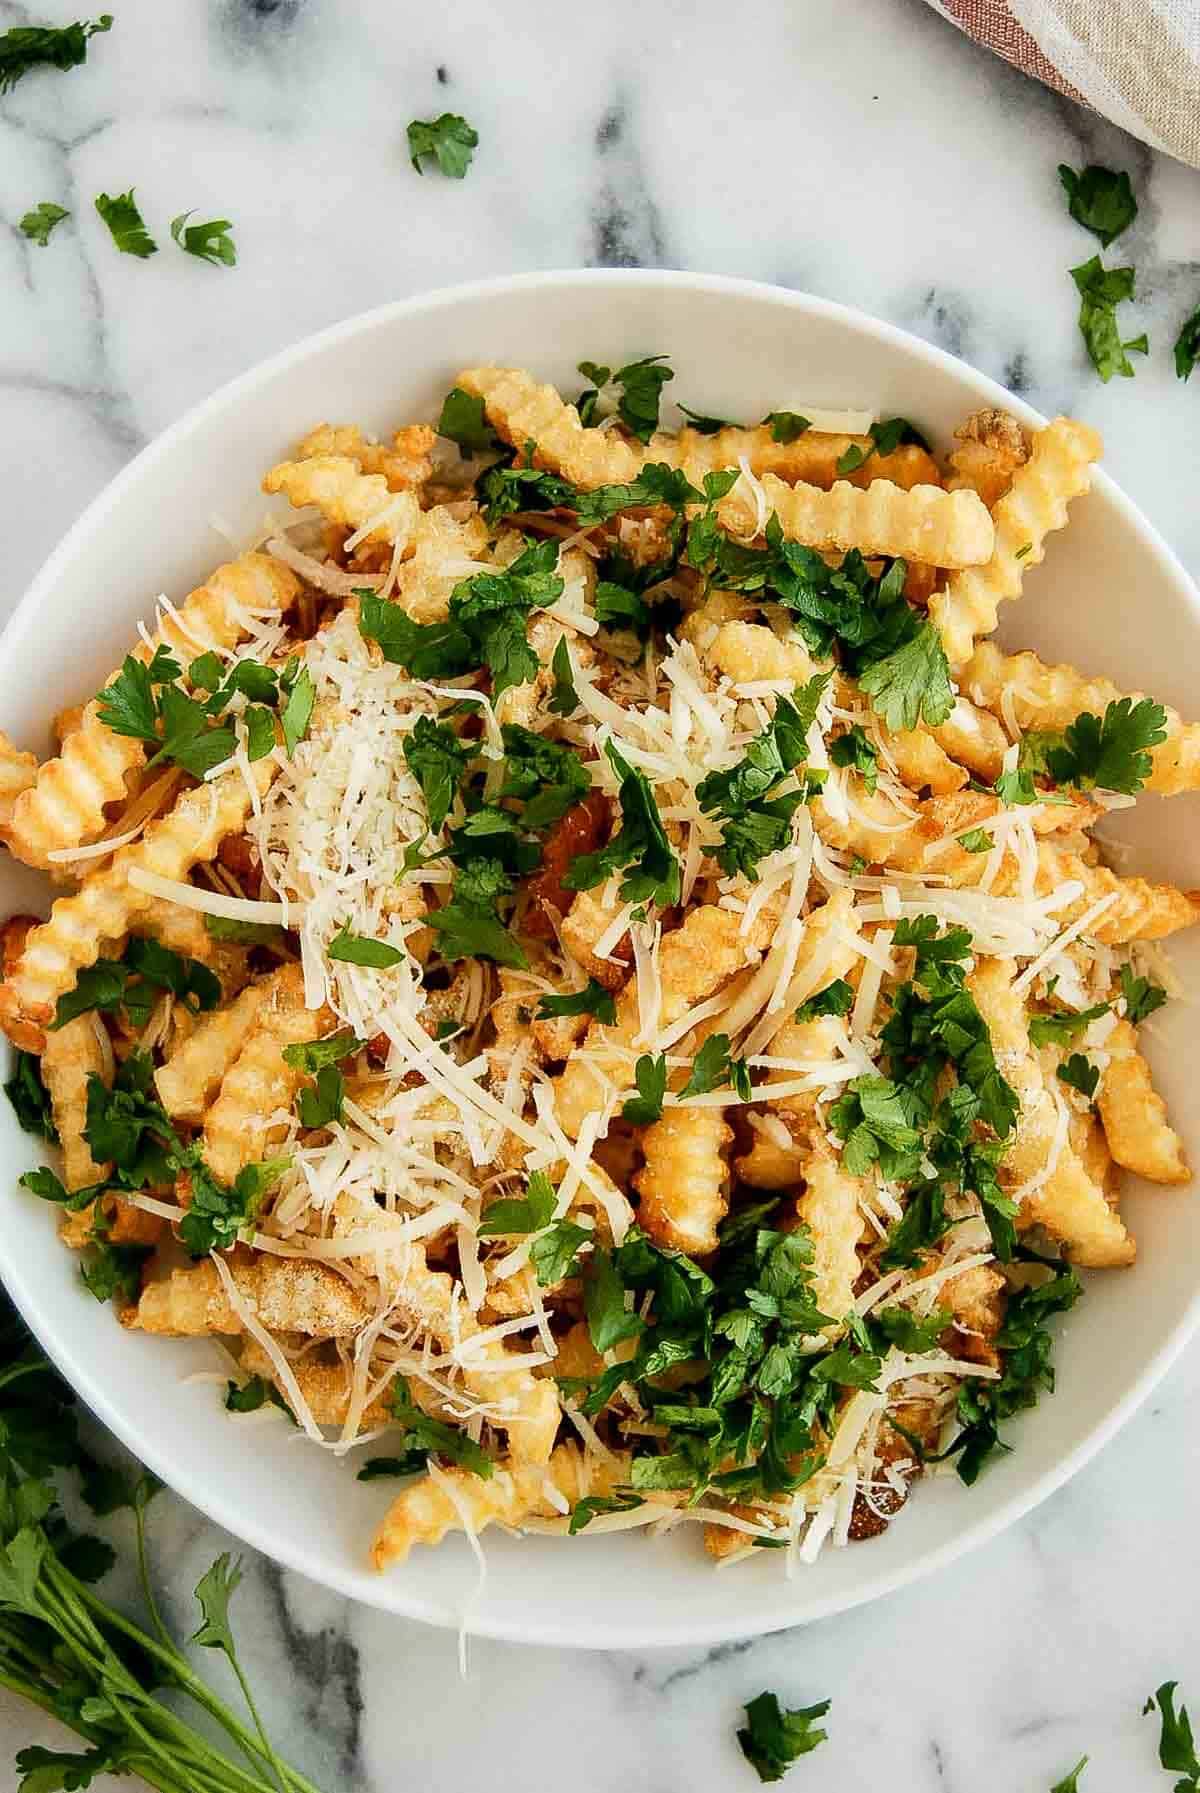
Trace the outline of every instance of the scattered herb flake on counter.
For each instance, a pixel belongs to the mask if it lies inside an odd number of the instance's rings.
[[[737,1731],[738,1742],[746,1759],[754,1768],[762,1783],[778,1782],[795,1762],[827,1740],[828,1732],[816,1725],[830,1711],[829,1699],[800,1709],[784,1709],[773,1692],[764,1691],[745,1705],[747,1726]]]
[[[1138,208],[1128,173],[1090,164],[1079,174],[1068,165],[1060,164],[1058,168],[1059,179],[1068,197],[1070,215],[1077,222],[1096,236],[1104,247],[1108,246],[1136,219]]]
[[[411,165],[419,175],[423,175],[422,159],[432,157],[443,175],[460,180],[466,175],[479,142],[478,132],[461,116],[443,112],[437,119],[429,121],[411,120],[406,128]]]
[[[65,27],[37,26],[16,26],[0,34],[0,95],[6,93],[26,74],[38,66],[52,67],[64,72],[85,63],[90,37],[110,31],[113,23],[113,15],[105,14],[93,21],[77,21]]]
[[[215,266],[234,267],[237,261],[236,248],[229,233],[233,226],[229,219],[213,219],[190,226],[187,221],[193,214],[188,211],[173,218],[170,227],[172,238],[182,250]]]
[[[24,236],[43,247],[48,245],[50,235],[59,223],[71,215],[68,211],[54,203],[43,201],[21,218],[19,228]]]
[[[130,188],[126,193],[113,196],[103,193],[97,195],[94,202],[96,210],[105,223],[116,247],[122,253],[145,259],[157,252],[158,245],[150,235],[134,198],[134,189]]]
[[[1085,1754],[1075,1765],[1072,1770],[1051,1789],[1049,1793],[1081,1793],[1080,1786],[1080,1777],[1087,1766],[1090,1758]]]
[[[1200,360],[1200,306],[1198,306],[1183,324],[1174,346],[1175,371],[1181,380],[1187,381]]]
[[[1169,1681],[1162,1684],[1143,1707],[1143,1714],[1149,1714],[1157,1708],[1161,1722],[1159,1761],[1164,1770],[1181,1774],[1185,1777],[1176,1783],[1175,1793],[1200,1793],[1200,1766],[1188,1710],[1182,1705],[1175,1707],[1176,1681]]]
[[[1136,276],[1132,266],[1105,270],[1098,256],[1093,256],[1089,261],[1069,270],[1081,296],[1079,328],[1093,366],[1106,384],[1113,376],[1134,377],[1135,370],[1128,357],[1131,352],[1148,354],[1149,346],[1147,334],[1122,341],[1115,306],[1134,297]]]

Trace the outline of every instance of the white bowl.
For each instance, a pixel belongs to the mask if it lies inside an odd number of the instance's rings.
[[[1063,1328],[1057,1350],[1059,1392],[1009,1428],[1015,1448],[968,1491],[953,1476],[921,1486],[882,1539],[827,1553],[789,1582],[774,1552],[715,1574],[692,1526],[658,1542],[635,1535],[565,1539],[485,1534],[489,1576],[477,1600],[474,1559],[461,1538],[379,1577],[365,1565],[365,1548],[393,1485],[356,1482],[353,1463],[310,1448],[282,1425],[236,1431],[211,1383],[186,1384],[182,1378],[217,1361],[212,1345],[158,1340],[123,1331],[80,1285],[73,1258],[56,1242],[54,1212],[15,1184],[37,1154],[4,1105],[0,1121],[5,1282],[28,1322],[83,1399],[132,1450],[195,1506],[260,1550],[333,1589],[390,1611],[453,1626],[524,1642],[603,1647],[710,1643],[808,1621],[884,1594],[985,1541],[1046,1497],[1096,1452],[1161,1377],[1200,1317],[1193,1264],[1200,1262],[1200,1210],[1190,1193],[1131,1187],[1124,1208],[1142,1251],[1136,1269],[1099,1276]],[[87,511],[42,570],[5,632],[0,660],[0,724],[21,744],[47,750],[51,714],[97,690],[162,592],[182,595],[224,555],[211,518],[247,524],[263,511],[255,495],[262,472],[316,421],[357,421],[374,430],[433,415],[457,368],[486,360],[527,366],[573,390],[577,360],[668,352],[678,375],[668,394],[707,412],[749,419],[798,404],[867,405],[912,417],[944,444],[962,415],[982,403],[1005,406],[1033,425],[1043,420],[988,379],[901,331],[825,301],[741,281],[649,272],[573,272],[497,280],[397,303],[319,334],[228,385],[150,445]],[[1200,646],[1197,595],[1181,567],[1134,506],[1102,474],[1004,619],[1007,640],[1080,663],[1196,714],[1194,661]],[[1151,797],[1124,826],[1141,869],[1200,886],[1194,799],[1173,799],[1169,817]],[[1200,1159],[1200,1120],[1190,1097],[1189,1055],[1200,1043],[1188,1008],[1177,1004],[1151,1026],[1157,1075],[1194,1160]],[[5,862],[1,914],[45,898],[41,879]],[[1185,980],[1198,964],[1197,943],[1184,937],[1174,954]]]

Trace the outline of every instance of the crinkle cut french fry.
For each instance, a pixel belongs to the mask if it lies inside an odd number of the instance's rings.
[[[960,682],[976,702],[1001,715],[1010,716],[1021,730],[1063,730],[1084,711],[1102,716],[1108,705],[1125,697],[1136,703],[1143,694],[1122,692],[1109,678],[1085,676],[1070,665],[1048,665],[1030,650],[1006,656],[991,642],[980,642],[962,672]],[[1176,794],[1200,788],[1200,724],[1185,722],[1176,711],[1166,708],[1166,739],[1150,750],[1152,770],[1144,788],[1163,794]]]
[[[37,777],[38,763],[34,755],[16,748],[7,735],[0,731],[0,837],[7,838],[7,832],[11,824],[14,808],[21,795],[33,785]]]
[[[202,1121],[221,1084],[259,1018],[281,973],[267,981],[248,986],[229,1006],[217,1009],[199,1019],[195,1028],[154,1074],[159,1099],[170,1117],[195,1123]]]
[[[717,1107],[668,1107],[661,1120],[645,1128],[641,1141],[646,1163],[633,1179],[641,1199],[638,1212],[639,1223],[655,1243],[696,1256],[716,1251],[718,1243],[717,1229],[728,1208],[729,1172],[726,1153],[734,1135]]]
[[[85,878],[78,892],[55,902],[48,922],[31,930],[17,966],[0,987],[0,1024],[18,1046],[40,1052],[46,1025],[53,1017],[58,998],[72,988],[81,969],[94,963],[107,942],[118,939],[162,901],[132,886],[129,874],[135,867],[175,881],[184,880],[194,865],[211,860],[224,836],[241,828],[251,807],[251,793],[241,772],[235,769],[183,794],[169,813],[149,824],[140,840],[118,850],[102,869]],[[259,795],[264,794],[277,770],[273,759],[256,761],[250,772]]]
[[[968,488],[975,491],[991,511],[1010,488],[1015,473],[1029,459],[1029,447],[1025,432],[1012,415],[997,409],[983,409],[970,415],[955,432],[959,445],[947,457],[951,471],[945,482],[948,490]]]
[[[557,1448],[546,1465],[501,1467],[487,1480],[455,1467],[442,1471],[438,1479],[426,1477],[397,1495],[377,1531],[371,1549],[372,1565],[379,1571],[404,1560],[415,1545],[433,1546],[468,1522],[475,1533],[494,1523],[516,1526],[529,1517],[561,1517],[561,1507],[546,1491],[549,1485],[572,1508],[587,1495],[610,1495],[628,1479],[630,1460],[628,1451],[586,1457],[577,1445],[567,1443]],[[661,1504],[675,1505],[679,1496],[655,1493],[654,1500]]]
[[[1015,969],[1009,960],[987,959],[979,961],[967,982],[989,1031],[1000,1070],[1015,1090],[1020,1103],[1019,1116],[1000,1167],[1001,1185],[1016,1192],[1031,1184],[1022,1196],[1017,1224],[1021,1229],[1040,1224],[1059,1242],[1070,1261],[1084,1267],[1115,1267],[1133,1262],[1137,1247],[1066,1139],[1055,1157],[1055,1142],[1060,1123],[1058,1106],[1047,1087],[1040,1064],[1029,1042],[1027,1021],[1021,995],[1013,988]]]
[[[293,1331],[320,1338],[353,1338],[372,1316],[372,1306],[331,1267],[320,1262],[240,1250],[224,1259],[239,1293],[270,1332]],[[170,1336],[200,1336],[241,1333],[244,1325],[228,1296],[214,1263],[205,1260],[145,1286],[136,1305],[122,1314],[122,1323],[136,1330]]]
[[[440,507],[422,512],[413,520],[405,546],[406,556],[397,576],[395,600],[415,622],[426,623],[443,620],[447,615],[450,595],[463,576],[460,571],[443,571],[461,562],[487,559],[488,531],[481,515],[475,514],[459,521]]]
[[[805,683],[821,670],[800,640],[781,640],[764,624],[732,619],[722,624],[701,651],[704,662],[713,672],[728,677],[735,686],[770,680],[788,680],[795,684]],[[915,789],[929,787],[936,794],[947,794],[966,784],[968,774],[948,756],[932,733],[922,730],[893,732],[876,718],[870,725],[903,782]],[[834,674],[834,698],[843,708],[861,701],[851,681]]]
[[[995,534],[988,510],[972,491],[947,492],[934,486],[918,486],[906,491],[885,480],[876,480],[861,490],[840,479],[828,492],[813,486],[790,486],[768,473],[760,481],[769,514],[773,512],[786,539],[820,550],[859,550],[865,555],[885,555],[955,569],[982,566],[992,554]],[[721,526],[744,539],[758,534],[759,522],[754,501],[737,488],[717,506]]]
[[[48,1031],[41,1061],[42,1076],[49,1098],[63,1153],[63,1184],[71,1192],[103,1182],[110,1167],[96,1163],[82,1133],[87,1120],[87,1093],[90,1076],[96,1075],[107,1083],[111,1082],[112,1056],[101,1036],[101,1024],[95,1012],[74,1017],[61,1028]]]
[[[749,1148],[735,1159],[734,1168],[739,1181],[753,1188],[767,1190],[794,1190],[800,1186],[808,1147],[805,1141],[796,1139],[781,1117],[760,1117],[756,1125],[751,1114],[751,1134]]]
[[[46,867],[48,853],[90,843],[104,832],[107,807],[125,799],[127,777],[145,765],[145,743],[113,732],[99,719],[100,703],[94,699],[85,706],[79,725],[65,737],[59,756],[43,764],[32,787],[16,800],[9,826],[9,843],[15,855],[33,866]],[[266,555],[251,552],[220,567],[182,602],[175,615],[164,615],[150,646],[140,641],[131,657],[147,664],[158,644],[171,648],[184,667],[207,649],[229,649],[247,634],[247,609],[291,609],[300,587],[293,573]]]
[[[322,424],[307,434],[296,447],[296,460],[329,455],[354,459],[364,474],[382,476],[392,491],[418,489],[431,477],[433,468],[432,455],[436,440],[436,433],[429,425],[409,425],[395,432],[390,445],[370,440],[355,425],[341,426]]]
[[[309,1356],[299,1356],[292,1362],[291,1367],[314,1421],[320,1426],[342,1426],[350,1405],[352,1377],[349,1367],[340,1361],[328,1362]],[[280,1387],[273,1359],[253,1337],[246,1335],[239,1349],[239,1364],[246,1376],[257,1376],[275,1384],[286,1399],[287,1390]],[[362,1411],[361,1422],[364,1429],[386,1426],[392,1421],[391,1409],[382,1394],[368,1403]],[[413,1393],[423,1392],[423,1385],[413,1380]]]
[[[364,473],[356,461],[347,456],[326,454],[302,460],[276,464],[265,476],[262,489],[270,495],[283,494],[296,509],[315,505],[329,522],[356,532],[378,519],[376,524],[363,539],[370,543],[392,543],[411,536],[420,513],[419,501],[411,491],[393,493],[383,475]]]
[[[1091,482],[1091,467],[1103,451],[1100,435],[1077,421],[1059,417],[1034,436],[1029,460],[1015,471],[1009,491],[994,506],[995,544],[984,564],[961,562],[944,589],[930,598],[929,614],[939,629],[952,670],[959,668],[970,658],[976,639],[995,630],[1000,602],[1019,597],[1024,571],[1044,559],[1046,535],[1066,525],[1068,501],[1087,492]]]
[[[741,933],[741,917],[715,905],[701,905],[686,916],[681,926],[664,937],[660,953],[662,1000],[660,1026],[667,1027],[690,1007],[711,995],[739,971],[756,960],[778,921],[779,903],[765,903],[748,932]],[[633,1044],[641,1021],[636,978],[630,978],[617,997],[617,1021],[611,1028],[593,1021],[581,1045],[576,1047],[555,1084],[555,1104],[560,1123],[572,1138],[577,1137],[585,1118],[604,1099],[605,1077],[620,1087],[632,1086]]]
[[[949,717],[930,732],[947,755],[983,782],[993,785],[1002,772],[1004,755],[1009,743],[1001,723],[990,712],[960,694]]]
[[[994,1341],[1004,1318],[1007,1286],[1003,1274],[989,1265],[977,1265],[944,1282],[938,1293],[937,1302],[950,1311],[956,1336],[955,1353],[969,1361],[998,1367],[1000,1360]]]
[[[1153,1087],[1149,1065],[1139,1050],[1136,1032],[1127,1020],[1119,1020],[1103,1044],[1111,1059],[1103,1072],[1096,1100],[1109,1148],[1116,1163],[1153,1182],[1170,1185],[1188,1183],[1191,1174],[1180,1137],[1169,1124],[1165,1102]]]
[[[244,1166],[268,1156],[271,1144],[281,1136],[282,1128],[275,1115],[290,1110],[306,1074],[284,1061],[283,1048],[316,1040],[333,1028],[336,1020],[329,1008],[309,1009],[305,1006],[304,977],[299,965],[288,965],[261,987],[262,1000],[252,1027],[221,1081],[218,1095],[203,1120],[205,1162],[216,1177],[231,1183]]]
[[[847,1173],[822,1139],[813,1145],[804,1164],[805,1190],[796,1203],[797,1214],[809,1229],[813,1244],[813,1291],[819,1310],[840,1323],[851,1309],[860,1268],[858,1253],[863,1227],[860,1201],[863,1184]]]
[[[561,937],[564,948],[584,971],[611,992],[619,989],[629,974],[631,967],[628,944],[617,943],[611,956],[601,960],[594,951],[622,906],[618,900],[611,906],[604,901],[604,888],[576,892],[562,923]]]
[[[588,491],[605,484],[627,483],[635,479],[645,459],[638,449],[612,433],[583,428],[575,406],[566,404],[553,386],[540,384],[524,370],[483,365],[460,372],[455,384],[483,402],[489,422],[509,443],[523,451],[526,443],[533,442],[533,461],[536,466],[558,472],[573,486]]]

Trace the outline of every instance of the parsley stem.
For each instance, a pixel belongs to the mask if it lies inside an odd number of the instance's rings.
[[[145,1522],[145,1503],[137,1500],[134,1507],[137,1557],[139,1580],[154,1629],[164,1646],[173,1651],[173,1641],[163,1622],[149,1577],[146,1547]]]

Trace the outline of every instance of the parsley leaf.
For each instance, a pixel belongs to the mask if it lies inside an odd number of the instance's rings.
[[[122,253],[145,259],[157,252],[158,245],[148,233],[132,189],[114,197],[102,192],[94,199],[95,208],[107,226],[116,248]]]
[[[1109,1012],[1111,1005],[1105,1002],[1081,1011],[1062,1010],[1031,1016],[1029,1024],[1029,1036],[1032,1044],[1038,1047],[1051,1044],[1069,1044],[1094,1020]]]
[[[1145,978],[1135,976],[1128,962],[1121,967],[1119,975],[1121,991],[1126,1003],[1126,1017],[1132,1025],[1137,1025],[1165,1004],[1167,1000],[1166,990]]]
[[[708,775],[695,789],[703,812],[723,817],[722,840],[714,855],[727,874],[739,872],[756,881],[758,862],[768,853],[782,849],[791,839],[791,819],[796,808],[818,788],[814,774],[807,775],[800,789],[771,799],[766,795],[807,757],[807,737],[830,675],[819,674],[795,691],[793,699],[778,697],[772,721],[733,767]]]
[[[731,1059],[729,1035],[717,1033],[710,1036],[701,1047],[693,1062],[688,1080],[680,1094],[684,1097],[703,1094],[719,1088],[728,1082],[743,1101],[751,1101],[752,1091],[749,1071],[744,1059]]]
[[[827,1740],[827,1730],[817,1728],[816,1721],[825,1717],[831,1707],[828,1699],[805,1708],[783,1709],[775,1693],[764,1691],[745,1705],[747,1727],[737,1731],[738,1742],[743,1754],[764,1783],[777,1782],[795,1761]]]
[[[644,445],[648,444],[658,425],[662,388],[675,377],[673,371],[663,364],[667,357],[656,354],[628,364],[612,373],[610,382],[622,389],[618,403],[618,415],[631,434]],[[602,386],[610,381],[597,381]],[[581,364],[581,371],[590,364]]]
[[[565,633],[560,639],[552,655],[551,668],[554,682],[548,705],[551,712],[564,718],[572,716],[579,708],[579,700],[574,681],[573,668]]]
[[[945,652],[935,625],[927,621],[920,624],[913,638],[860,673],[859,685],[888,726],[895,732],[915,729],[921,720],[933,728],[945,721],[954,706],[955,696]]]
[[[402,962],[405,956],[404,949],[382,941],[352,934],[344,923],[342,928],[327,947],[327,957],[336,961],[346,962],[373,969],[389,969]]]
[[[598,1248],[589,1260],[584,1280],[584,1303],[591,1341],[596,1351],[602,1354],[611,1349],[624,1338],[635,1336],[644,1330],[644,1321],[626,1307],[624,1285],[614,1265],[612,1253]]]
[[[506,518],[520,512],[573,507],[577,496],[574,488],[558,475],[534,467],[531,459],[535,444],[526,443],[526,464],[518,464],[513,460],[501,459],[481,473],[476,482],[476,493],[483,506],[485,521],[493,528]]]
[[[493,1460],[481,1446],[455,1427],[429,1417],[411,1399],[406,1382],[398,1376],[391,1386],[388,1401],[391,1412],[404,1428],[402,1447],[406,1452],[419,1449],[462,1467],[483,1479],[490,1479],[494,1470]]]
[[[594,605],[596,620],[603,626],[620,628],[629,627],[644,637],[649,631],[651,623],[650,609],[638,593],[609,581],[599,581],[595,589]]]
[[[1177,377],[1186,382],[1200,360],[1200,306],[1198,306],[1183,323],[1174,346],[1174,360]]]
[[[170,230],[173,239],[182,250],[215,266],[234,267],[237,261],[236,248],[229,233],[233,226],[229,219],[213,219],[191,226],[186,222],[192,215],[191,210],[177,216],[171,221]]]
[[[471,394],[455,386],[445,397],[436,428],[439,435],[455,442],[459,447],[464,457],[487,452],[497,446],[497,440],[487,420],[483,398]]]
[[[611,1496],[597,1495],[587,1496],[578,1501],[571,1510],[567,1534],[574,1536],[600,1514],[631,1511],[645,1504],[641,1496],[620,1493]]]
[[[420,715],[404,741],[404,755],[407,765],[420,785],[427,809],[430,829],[436,833],[441,827],[454,801],[468,762],[473,756],[473,749],[461,741],[447,723],[435,723],[429,716]]]
[[[506,1198],[492,1202],[482,1216],[477,1231],[479,1237],[523,1235],[540,1230],[549,1225],[553,1217],[556,1200],[555,1190],[545,1172],[533,1172],[528,1181],[526,1195],[521,1198]]]
[[[797,413],[785,410],[770,412],[763,420],[763,425],[770,425],[772,440],[777,443],[784,444],[790,443],[811,428],[810,420]]]
[[[525,802],[520,821],[525,829],[540,830],[549,827],[576,805],[591,789],[590,777],[576,749],[553,741],[546,736],[519,725],[505,725],[501,733],[505,750],[505,778],[499,794],[501,798],[519,798]]]
[[[1081,1092],[1090,1101],[1094,1095],[1099,1081],[1099,1069],[1082,1053],[1074,1053],[1057,1067],[1057,1076],[1064,1084]]]
[[[666,908],[678,902],[681,886],[680,865],[666,834],[649,779],[626,762],[612,740],[605,742],[605,753],[620,781],[618,796],[622,814],[622,828],[605,846],[576,858],[562,878],[565,887],[572,890],[591,889],[617,871],[626,871],[620,886],[621,900],[639,903],[653,901]]]
[[[935,1307],[927,1316],[917,1316],[904,1306],[894,1305],[881,1310],[871,1316],[871,1325],[879,1329],[885,1341],[908,1353],[919,1354],[935,1350],[941,1336],[952,1323],[953,1315],[949,1310]]]
[[[40,1058],[35,1054],[22,1050],[16,1052],[14,1075],[4,1084],[4,1090],[23,1130],[42,1137],[51,1143],[58,1143],[58,1134],[54,1122],[49,1096],[42,1079]]]
[[[1177,1681],[1169,1681],[1162,1684],[1143,1709],[1147,1713],[1153,1711],[1157,1703],[1161,1724],[1159,1751],[1159,1763],[1165,1770],[1182,1774],[1188,1778],[1177,1783],[1175,1793],[1196,1793],[1200,1786],[1200,1765],[1188,1711],[1182,1703],[1176,1711],[1175,1696],[1178,1685]]]
[[[65,27],[33,26],[16,26],[0,35],[0,95],[6,93],[26,74],[39,65],[53,67],[64,72],[86,62],[88,41],[95,34],[109,32],[113,22],[112,14],[105,14],[91,22],[77,21]]]
[[[285,947],[287,943],[287,931],[277,924],[257,923],[206,914],[203,919],[206,930],[214,940],[247,945],[263,946],[278,949]]]
[[[1056,1376],[1051,1362],[1052,1338],[1044,1323],[1050,1315],[1070,1309],[1084,1291],[1074,1271],[1068,1270],[1043,1282],[1012,1294],[996,1342],[1004,1356],[1001,1379],[978,1388],[963,1387],[958,1397],[958,1416],[964,1428],[951,1449],[959,1455],[958,1474],[965,1483],[972,1485],[993,1452],[1008,1450],[999,1435],[999,1423],[1017,1412],[1035,1406],[1043,1389],[1053,1392]]]
[[[994,836],[985,829],[976,827],[959,837],[959,844],[965,851],[975,854],[987,852],[993,848],[995,844]]]
[[[1132,223],[1138,211],[1129,176],[1123,171],[1115,171],[1096,165],[1088,165],[1080,174],[1065,164],[1058,166],[1058,175],[1068,198],[1071,217],[1098,238],[1105,248]]]
[[[575,507],[580,524],[590,525],[606,521],[625,509],[654,507],[662,504],[678,512],[690,504],[703,502],[705,494],[692,485],[684,472],[661,463],[650,463],[643,467],[633,482],[606,485],[578,495]]]
[[[1166,711],[1148,697],[1136,701],[1127,697],[1109,703],[1102,718],[1084,711],[1063,731],[1062,746],[1048,745],[1044,755],[1049,772],[1058,784],[1072,784],[1085,789],[1097,787],[1131,795],[1140,790],[1152,772],[1151,748],[1166,740]]]
[[[313,1075],[325,1066],[334,1064],[362,1049],[363,1043],[355,1035],[352,1029],[344,1029],[318,1040],[293,1044],[283,1047],[281,1053],[283,1059],[291,1068]]]
[[[514,937],[498,918],[496,912],[499,899],[511,893],[512,883],[502,864],[497,859],[469,858],[459,863],[451,901],[439,909],[429,911],[424,920],[439,936],[439,951],[450,962],[467,957],[488,958],[499,964],[517,969],[525,969],[528,963],[525,953]]]
[[[228,1249],[247,1235],[266,1195],[290,1165],[291,1157],[283,1156],[246,1165],[238,1173],[232,1185],[225,1184],[215,1177],[195,1154],[187,1154],[191,1181],[191,1202],[178,1227],[180,1240],[193,1257],[201,1257],[212,1251]]]
[[[286,669],[281,684],[286,688],[287,694],[280,713],[280,719],[286,751],[289,758],[294,756],[296,745],[307,733],[315,704],[315,685],[309,668],[305,664],[289,680]]]
[[[423,174],[422,158],[433,157],[442,174],[454,179],[462,179],[467,172],[479,142],[478,132],[461,116],[443,112],[437,119],[429,121],[411,120],[406,129],[411,165],[418,174]]]
[[[927,449],[928,443],[922,434],[906,419],[898,417],[879,421],[869,432],[869,446],[864,449],[857,443],[851,443],[836,462],[836,471],[839,477],[854,472],[868,461],[873,454],[890,455],[902,444],[914,443]]]
[[[549,1287],[579,1272],[578,1253],[580,1246],[593,1239],[590,1231],[567,1219],[560,1219],[532,1240],[530,1246],[530,1260],[540,1286]]]
[[[847,1092],[829,1107],[829,1123],[843,1141],[842,1164],[850,1176],[864,1176],[876,1162],[886,1180],[906,1182],[916,1176],[921,1160],[921,1131],[913,1124],[914,1107],[907,1093],[893,1080],[875,1075],[865,1075],[850,1082]]]
[[[1079,1778],[1089,1761],[1089,1756],[1083,1755],[1071,1771],[1051,1789],[1051,1793],[1080,1793]]]
[[[323,1128],[341,1120],[345,1091],[344,1077],[335,1064],[325,1064],[317,1071],[314,1088],[304,1086],[298,1091],[296,1107],[301,1126],[307,1130]]]
[[[1136,274],[1132,267],[1104,270],[1098,255],[1070,271],[1081,297],[1079,328],[1092,363],[1105,384],[1115,375],[1132,378],[1135,371],[1128,358],[1128,351],[1148,353],[1148,338],[1144,335],[1123,343],[1116,317],[1116,305],[1134,297]]]
[[[809,1022],[821,1016],[843,1016],[849,1013],[853,1005],[855,994],[853,987],[844,979],[839,978],[801,1004],[795,1012],[795,1020],[799,1023]]]
[[[392,1477],[405,1477],[424,1472],[428,1461],[428,1452],[417,1446],[402,1457],[377,1457],[368,1459],[358,1471],[356,1479],[361,1482]]]
[[[292,1417],[291,1410],[275,1386],[261,1376],[255,1375],[242,1384],[228,1380],[224,1405],[227,1411],[238,1413],[258,1411],[267,1401],[278,1407]]]
[[[699,436],[712,436],[727,428],[740,428],[730,420],[697,412],[679,401],[678,408],[687,419],[689,427]]]
[[[545,995],[538,1001],[537,1018],[544,1019],[575,1015],[591,1015],[604,1025],[613,1025],[616,1020],[616,1007],[612,994],[593,978],[589,978],[583,989],[563,995]]]
[[[642,1054],[635,1064],[635,1081],[639,1096],[629,1098],[622,1104],[623,1118],[635,1125],[649,1125],[661,1119],[667,1080],[666,1055]]]
[[[861,726],[853,725],[848,731],[838,737],[830,744],[829,755],[831,762],[837,767],[852,767],[860,774],[868,792],[873,795],[877,787],[878,751]]]
[[[51,202],[40,202],[34,209],[25,213],[20,220],[19,228],[24,236],[43,247],[48,245],[50,235],[59,223],[70,215],[67,210]]]

